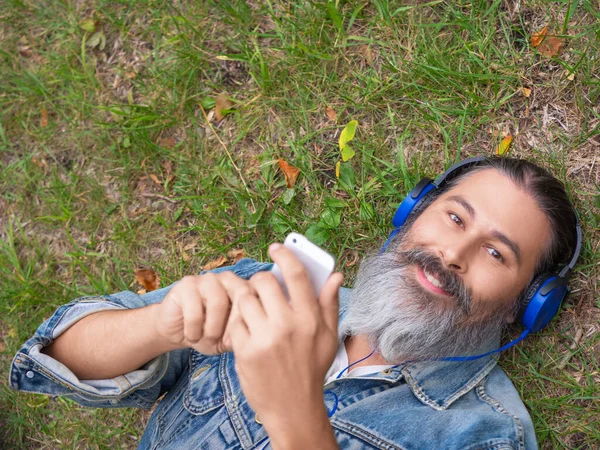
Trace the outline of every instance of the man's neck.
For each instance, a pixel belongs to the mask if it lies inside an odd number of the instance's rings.
[[[348,363],[349,365],[369,355],[373,350],[369,343],[367,335],[359,335],[357,336],[350,336],[346,337],[344,342],[348,358]],[[353,366],[352,369],[363,366],[380,365],[386,365],[390,364],[377,352],[376,352],[365,360]]]

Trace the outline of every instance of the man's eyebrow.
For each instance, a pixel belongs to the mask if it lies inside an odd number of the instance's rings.
[[[491,234],[493,238],[497,239],[508,247],[513,253],[516,260],[519,266],[521,263],[521,254],[520,247],[503,233],[497,230],[493,230]],[[457,195],[452,195],[447,198],[447,200],[456,203],[460,204],[468,213],[473,220],[476,215],[476,211],[468,201],[464,197]]]
[[[460,204],[469,214],[471,217],[471,219],[474,219],[476,215],[475,209],[471,206],[471,204],[467,202],[468,201],[461,196],[457,195],[452,195],[447,198],[448,201],[452,201],[452,202]]]
[[[508,238],[505,234],[497,230],[493,230],[491,234],[496,239],[500,241],[504,244],[511,249],[519,266],[521,263],[521,253],[520,248],[517,243]]]

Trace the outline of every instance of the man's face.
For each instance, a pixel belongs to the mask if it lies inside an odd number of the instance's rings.
[[[510,179],[492,168],[466,175],[456,186],[444,193],[427,207],[408,230],[403,229],[384,253],[369,256],[362,261],[350,302],[340,328],[341,335],[367,335],[375,348],[390,362],[480,353],[495,346],[506,323],[514,319],[513,310],[518,295],[532,278],[537,261],[549,242],[550,230],[547,218],[530,195],[518,188]]]
[[[456,275],[469,290],[472,297],[471,314],[475,319],[511,309],[518,295],[532,278],[538,259],[550,241],[550,228],[547,218],[530,195],[517,187],[510,179],[494,169],[487,169],[467,176],[453,188],[436,199],[414,222],[401,246],[403,250],[419,247],[438,257],[444,269]],[[439,287],[439,274],[425,272],[416,264],[412,270],[421,287],[440,300],[441,305],[451,303],[455,300]]]

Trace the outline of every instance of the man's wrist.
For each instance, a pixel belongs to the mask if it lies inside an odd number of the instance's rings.
[[[323,402],[304,414],[297,414],[298,411],[290,410],[290,414],[281,415],[276,419],[263,422],[269,436],[271,447],[278,450],[298,450],[310,448],[318,448],[324,450],[336,449],[338,448],[332,428]]]
[[[155,349],[158,355],[182,348],[184,348],[173,343],[162,333],[159,324],[159,316],[161,312],[160,304],[153,304],[143,308],[150,326],[151,332],[151,344],[153,349]]]

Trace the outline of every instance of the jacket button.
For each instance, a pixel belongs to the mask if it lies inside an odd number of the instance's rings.
[[[26,377],[30,379],[34,377],[34,372],[30,370],[26,372]]]
[[[384,370],[383,369],[382,373],[387,375],[391,373],[392,372],[392,368],[388,368]]]
[[[255,414],[255,422],[259,424],[262,424],[262,422],[261,422],[259,417],[258,414]]]

